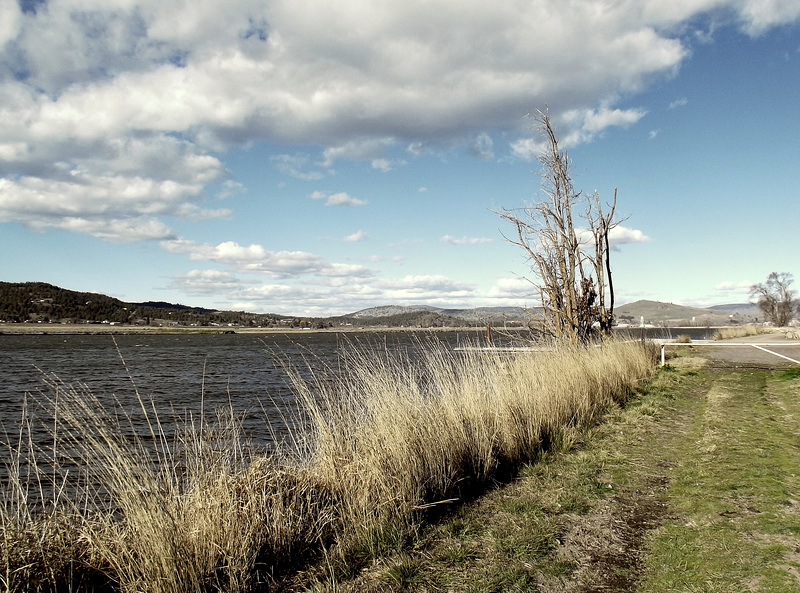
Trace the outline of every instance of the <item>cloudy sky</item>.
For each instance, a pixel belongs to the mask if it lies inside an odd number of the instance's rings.
[[[75,290],[103,292],[129,301],[161,300],[214,308],[309,315],[339,314],[377,305],[421,303],[451,307],[533,304],[524,255],[502,238],[510,230],[494,212],[540,199],[537,153],[541,140],[526,113],[547,106],[563,147],[570,152],[575,186],[610,200],[618,186],[618,210],[625,218],[614,239],[613,262],[618,303],[645,298],[702,306],[747,300],[747,287],[775,271],[800,274],[797,264],[800,179],[800,4],[795,0],[493,0],[339,0],[1,0],[0,19],[0,281],[46,281]]]

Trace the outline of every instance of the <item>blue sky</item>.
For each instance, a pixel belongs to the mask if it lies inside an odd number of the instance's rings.
[[[525,114],[546,106],[571,161],[575,186],[610,200],[618,187],[618,212],[623,215],[612,257],[617,303],[649,299],[701,306],[747,301],[748,287],[774,271],[797,274],[800,155],[800,7],[796,0],[584,0],[391,2],[298,0],[195,0],[21,0],[0,6],[0,281],[46,281],[74,290],[102,292],[129,301],[160,300],[214,308],[303,315],[334,315],[385,304],[461,307],[535,305],[524,255],[502,237],[509,229],[494,211],[541,199],[536,156],[542,140]]]

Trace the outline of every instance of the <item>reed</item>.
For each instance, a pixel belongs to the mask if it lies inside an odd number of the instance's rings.
[[[715,333],[714,338],[716,340],[732,339],[759,335],[772,332],[773,330],[767,327],[756,325],[749,325],[732,326],[720,329]]]
[[[302,409],[293,428],[296,437],[268,454],[246,448],[235,414],[224,410],[214,423],[188,421],[177,434],[167,434],[145,402],[139,402],[150,421],[149,435],[133,439],[121,420],[103,410],[86,390],[62,386],[52,405],[54,451],[30,451],[24,437],[11,446],[10,478],[0,512],[2,523],[0,583],[6,590],[87,589],[175,593],[190,591],[247,591],[275,582],[312,559],[345,565],[353,555],[374,555],[412,533],[415,523],[442,506],[475,494],[492,481],[505,478],[546,449],[568,438],[571,425],[595,421],[611,406],[621,404],[633,388],[652,374],[655,352],[639,343],[612,343],[592,348],[560,348],[550,352],[510,357],[481,352],[455,353],[439,348],[424,348],[420,354],[396,354],[357,347],[345,353],[338,371],[288,370]],[[33,474],[22,477],[23,458],[53,459],[58,440],[65,460],[34,467]],[[33,497],[31,485],[46,476],[52,486]],[[71,483],[75,470],[82,479]]]

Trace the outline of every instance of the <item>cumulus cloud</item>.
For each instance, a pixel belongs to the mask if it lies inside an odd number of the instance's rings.
[[[563,149],[568,149],[583,143],[590,142],[610,127],[619,127],[626,128],[635,124],[646,115],[646,111],[641,109],[611,109],[607,107],[602,107],[598,109],[579,109],[567,111],[561,114],[551,115],[551,120],[559,136],[559,146]],[[531,161],[536,160],[547,148],[547,144],[538,136],[533,138],[529,137],[521,138],[511,143],[512,154],[521,159]]]
[[[362,206],[367,204],[367,201],[355,198],[347,194],[346,192],[332,193],[321,191],[316,191],[309,195],[310,199],[324,201],[326,206]]]
[[[226,272],[193,270],[189,273],[175,278],[170,287],[192,291],[196,294],[215,294],[229,302],[234,302],[243,310],[314,316],[325,316],[348,313],[364,308],[394,303],[421,303],[445,306],[465,306],[476,293],[476,286],[455,281],[444,276],[430,275],[411,275],[400,278],[389,278],[379,279],[345,275],[326,277],[323,282],[309,283],[297,283],[290,280],[265,283],[259,282],[243,283]],[[347,272],[345,265],[340,271]]]
[[[460,238],[454,237],[450,235],[445,235],[441,238],[441,242],[442,242],[454,245],[472,245],[488,243],[494,241],[490,238],[468,237],[465,236]]]
[[[189,4],[175,0],[54,0],[22,10],[13,0],[0,4],[0,201],[0,221],[18,221],[40,228],[69,228],[114,241],[167,236],[165,217],[196,213],[218,217],[225,213],[204,205],[206,188],[222,183],[228,175],[219,157],[230,148],[262,141],[312,147],[323,152],[320,163],[301,153],[278,155],[271,163],[282,173],[305,181],[322,179],[338,159],[365,160],[383,171],[395,165],[385,155],[393,146],[407,146],[410,154],[463,144],[479,158],[492,158],[497,149],[488,132],[515,139],[511,151],[525,159],[535,155],[520,114],[548,103],[567,147],[591,140],[611,126],[633,126],[645,116],[643,109],[618,107],[620,99],[642,90],[656,78],[672,76],[691,52],[681,27],[704,16],[711,22],[733,13],[740,29],[752,36],[800,18],[800,4],[791,0],[638,0],[469,2],[468,7],[446,0],[417,3],[303,0],[198,0]],[[152,228],[140,236],[127,230],[123,222],[142,219]],[[98,233],[103,220],[121,233]],[[93,204],[104,205],[93,216]]]
[[[372,168],[380,171],[386,173],[394,170],[398,167],[407,164],[407,162],[401,159],[393,159],[391,160],[383,158],[373,160],[371,164]]]
[[[688,99],[684,97],[680,98],[673,101],[668,105],[668,109],[672,110],[677,108],[682,107],[688,104]]]
[[[162,248],[171,253],[187,255],[192,261],[210,261],[225,265],[239,272],[268,274],[273,277],[285,278],[311,274],[321,276],[340,276],[345,275],[365,277],[371,276],[372,272],[363,266],[339,264],[327,262],[322,256],[303,251],[277,251],[269,250],[258,244],[244,246],[232,241],[222,242],[216,246],[183,239],[164,240],[160,244]]]
[[[612,249],[617,248],[622,245],[649,242],[651,239],[640,230],[636,229],[631,229],[622,225],[618,225],[609,232],[609,243]]]
[[[517,277],[501,278],[496,281],[490,289],[488,293],[489,298],[495,300],[500,300],[512,303],[516,305],[530,298],[535,291],[535,287],[528,279]]]
[[[201,270],[195,269],[187,273],[176,276],[170,285],[170,288],[176,289],[187,294],[194,295],[221,295],[230,290],[239,288],[241,284],[237,278],[231,273],[218,270]]]
[[[485,133],[481,133],[476,139],[470,148],[470,152],[475,156],[481,160],[490,160],[494,158],[494,143],[491,137]]]
[[[375,288],[379,289],[383,298],[390,302],[401,303],[418,302],[451,304],[474,296],[475,288],[473,284],[455,281],[445,276],[439,275],[408,275],[402,278],[381,280],[374,283]]]
[[[291,177],[303,180],[318,180],[325,177],[325,173],[317,169],[313,169],[309,155],[303,154],[282,154],[272,156],[270,160],[279,171]]]
[[[366,241],[369,237],[368,233],[362,230],[360,230],[355,233],[348,235],[344,237],[343,241],[348,242],[361,242]]]

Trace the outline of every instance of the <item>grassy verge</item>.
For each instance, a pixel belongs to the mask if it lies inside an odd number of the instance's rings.
[[[674,463],[669,498],[674,517],[656,532],[648,562],[648,574],[643,591],[701,590],[710,592],[747,591],[800,591],[800,462],[797,422],[800,412],[800,382],[795,371],[756,372],[733,371],[711,375],[702,373],[698,383],[700,396],[687,402],[687,420]]]
[[[510,358],[477,352],[463,355],[433,349],[414,359],[363,351],[343,360],[340,374],[311,377],[296,371],[291,376],[304,409],[291,441],[269,456],[244,449],[234,419],[228,418],[214,428],[189,423],[175,439],[167,436],[151,413],[150,438],[129,440],[124,424],[97,405],[91,394],[55,383],[49,423],[53,444],[44,447],[31,436],[38,430],[24,419],[18,439],[9,443],[8,482],[0,512],[0,582],[6,590],[111,590],[156,592],[243,591],[282,587],[293,572],[314,560],[324,560],[290,586],[338,587],[391,551],[407,549],[428,522],[452,504],[472,498],[550,450],[564,448],[605,413],[616,408],[653,372],[653,352],[637,343],[612,343],[600,348],[574,349]],[[522,559],[529,550],[547,550],[553,541],[512,537],[500,529],[493,537]],[[402,563],[387,578],[401,588],[417,573],[418,561],[412,554],[409,569]],[[146,417],[149,404],[140,402]]]
[[[307,572],[299,587],[320,591],[540,591],[545,592],[624,591],[783,592],[800,591],[800,452],[797,423],[800,413],[800,374],[796,371],[737,371],[706,368],[704,359],[678,358],[623,409],[611,409],[604,424],[565,431],[558,447],[522,469],[517,479],[457,509],[431,527],[421,528],[417,538],[394,553],[375,561],[354,578],[344,579],[323,570]]]

